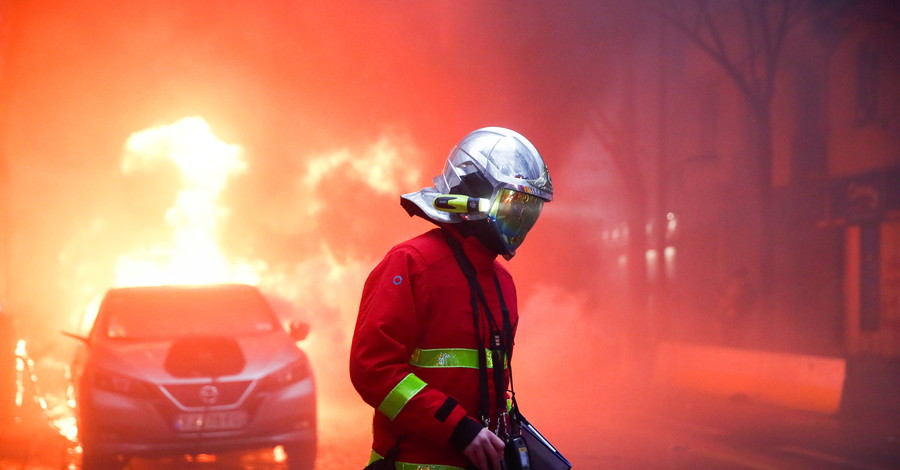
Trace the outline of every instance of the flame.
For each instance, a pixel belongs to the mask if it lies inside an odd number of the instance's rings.
[[[120,256],[117,262],[114,285],[120,286],[233,282],[258,284],[260,266],[242,262],[231,262],[220,249],[217,240],[217,229],[228,211],[218,206],[218,198],[225,188],[229,178],[244,171],[246,167],[240,146],[223,142],[213,134],[208,124],[201,117],[188,117],[171,124],[148,129],[132,134],[125,144],[126,152],[121,165],[122,173],[127,174],[148,169],[161,160],[167,160],[175,164],[182,177],[182,185],[173,206],[166,211],[166,222],[174,230],[170,244],[150,246],[137,252]]]
[[[131,134],[125,144],[125,151],[120,168],[124,175],[153,170],[162,162],[173,163],[181,175],[181,185],[174,203],[165,213],[165,221],[172,230],[171,241],[144,247],[136,251],[118,256],[112,286],[119,287],[176,284],[244,283],[258,285],[264,263],[237,262],[230,260],[222,251],[218,243],[218,230],[220,223],[228,214],[227,209],[220,207],[218,199],[231,177],[241,173],[247,168],[240,145],[225,143],[214,135],[208,123],[202,117],[187,117],[170,124],[147,129]],[[81,331],[88,330],[96,317],[102,295],[90,300],[81,321]]]
[[[76,442],[77,426],[75,417],[70,411],[75,408],[68,402],[56,400],[54,395],[47,395],[40,388],[34,360],[28,354],[25,339],[19,339],[16,344],[15,352],[16,364],[16,381],[15,406],[19,411],[18,421],[25,414],[24,409],[27,405],[26,396],[30,396],[50,425],[61,435],[72,442]]]
[[[263,263],[231,262],[218,245],[217,234],[221,222],[229,213],[218,201],[230,178],[244,171],[247,166],[240,146],[222,141],[213,134],[207,122],[199,117],[188,117],[167,125],[146,129],[132,134],[126,142],[121,168],[122,173],[127,175],[156,168],[160,162],[172,162],[181,175],[181,185],[174,203],[165,213],[166,222],[172,230],[172,236],[168,243],[159,243],[118,257],[113,284],[115,287],[174,284],[197,284],[236,282],[255,285],[259,284]],[[73,415],[54,417],[45,405],[44,411],[62,435],[74,441],[77,434],[77,426]],[[100,296],[89,304],[81,326],[91,325],[99,307]],[[216,457],[200,455],[197,462],[214,462]],[[21,386],[17,401],[23,394]],[[75,403],[67,402],[70,410]]]
[[[26,341],[21,339],[17,341],[15,352],[16,360],[16,383],[15,406],[21,409],[24,403],[25,391],[27,358],[26,349]]]
[[[190,116],[172,123],[135,132],[127,139],[120,169],[125,176],[148,172],[170,164],[177,170],[181,179],[174,202],[165,211],[165,221],[172,234],[168,239],[124,254],[117,254],[113,287],[149,285],[237,282],[263,286],[263,291],[304,309],[287,311],[285,315],[304,317],[314,323],[315,333],[305,340],[304,348],[318,367],[317,386],[323,399],[320,403],[320,422],[356,422],[372,412],[360,399],[348,405],[345,397],[354,395],[345,368],[326,367],[336,354],[349,349],[348,331],[352,331],[358,305],[358,294],[373,263],[364,252],[336,255],[318,230],[317,220],[328,216],[323,201],[329,193],[325,183],[337,177],[350,187],[380,195],[389,195],[420,187],[420,174],[414,162],[420,152],[405,134],[387,134],[374,142],[355,149],[339,149],[303,157],[304,164],[300,176],[291,179],[291,199],[305,202],[279,213],[279,230],[283,232],[313,234],[310,239],[318,243],[321,250],[292,265],[271,259],[271,266],[261,260],[235,261],[226,256],[218,242],[218,233],[229,212],[220,202],[220,197],[231,179],[247,169],[242,147],[218,139],[204,119]],[[80,331],[87,331],[94,321],[102,296],[93,289],[84,289],[87,307],[82,316]],[[273,458],[277,463],[286,460],[284,448],[275,448]],[[104,223],[97,223],[97,230],[108,226]],[[367,440],[363,431],[360,442]]]
[[[274,462],[279,463],[284,463],[288,460],[286,450],[282,445],[277,445],[273,450],[273,458]]]

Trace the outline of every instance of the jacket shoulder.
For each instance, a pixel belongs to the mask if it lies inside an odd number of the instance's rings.
[[[499,260],[495,260],[494,264],[495,272],[500,279],[507,280],[511,282],[513,278],[510,272]]]
[[[439,229],[434,229],[408,240],[395,245],[390,251],[388,255],[404,253],[421,259],[426,264],[432,264],[440,261],[452,255],[449,247],[442,233]]]

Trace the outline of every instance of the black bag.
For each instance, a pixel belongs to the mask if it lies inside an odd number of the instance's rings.
[[[394,462],[386,459],[380,459],[366,466],[363,470],[395,470]]]
[[[516,422],[518,432],[508,439],[504,453],[504,462],[505,470],[570,470],[572,465],[541,433],[515,409],[510,418]]]
[[[400,439],[398,436],[396,443],[384,457],[369,464],[362,470],[395,470],[395,465],[399,453]]]

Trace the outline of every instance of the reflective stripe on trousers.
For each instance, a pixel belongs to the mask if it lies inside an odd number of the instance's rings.
[[[447,465],[421,464],[402,462],[395,462],[395,470],[466,470],[465,468]],[[383,457],[373,450],[370,457],[369,464],[382,459]]]

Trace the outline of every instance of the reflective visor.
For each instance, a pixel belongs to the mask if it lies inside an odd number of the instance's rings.
[[[489,216],[498,233],[510,249],[514,250],[521,244],[529,230],[534,226],[542,210],[543,200],[537,196],[509,189],[503,189],[498,192],[491,206]]]

